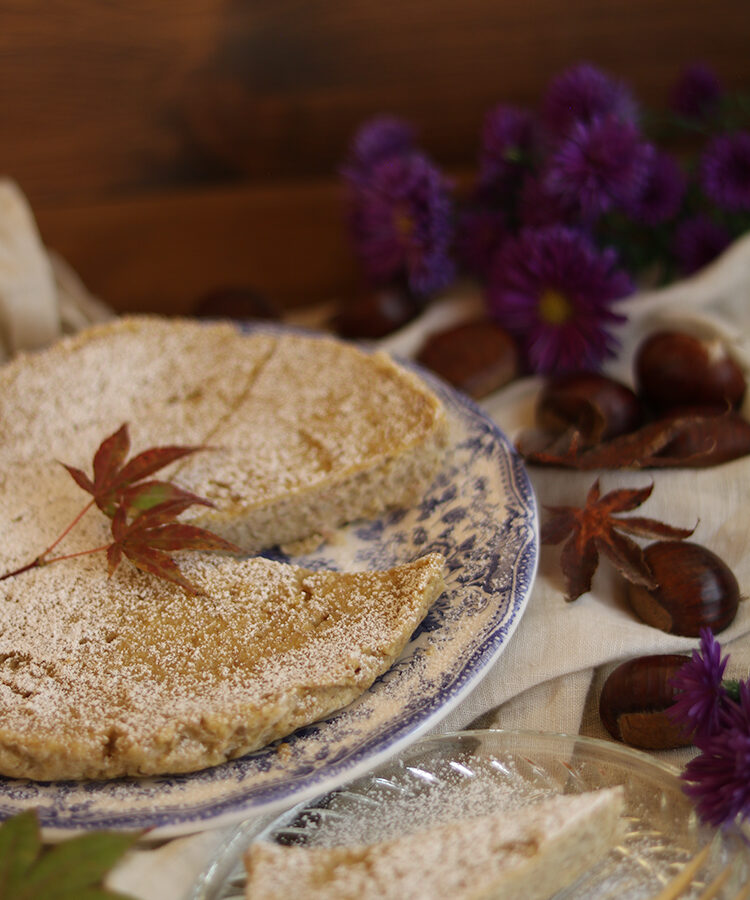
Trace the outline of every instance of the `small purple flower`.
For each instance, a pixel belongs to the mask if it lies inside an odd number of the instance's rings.
[[[406,155],[415,150],[414,137],[414,130],[410,124],[395,116],[383,115],[370,119],[358,129],[352,140],[347,160],[342,169],[342,175],[349,180],[356,180],[366,177],[373,167],[389,157]]]
[[[653,148],[643,140],[641,133],[631,122],[624,122],[611,117],[597,118],[589,123],[579,123],[574,126],[568,138],[561,142],[551,159],[545,175],[545,188],[564,202],[577,205],[584,219],[592,220],[613,208],[624,206],[642,194],[648,178]]]
[[[453,207],[448,185],[437,168],[424,155],[412,153],[404,156],[392,156],[374,165],[366,178],[352,184],[350,194],[350,232],[354,247],[361,261],[366,274],[374,283],[383,284],[398,278],[405,278],[412,293],[421,296],[427,296],[447,286],[454,277],[454,264],[449,253],[453,238],[452,217]]]
[[[704,214],[699,214],[680,223],[673,236],[672,251],[682,274],[689,275],[699,270],[712,261],[731,243],[731,235],[727,229]]]
[[[700,182],[704,194],[721,208],[732,211],[750,210],[750,131],[716,136],[704,150],[700,162]]]
[[[717,733],[720,727],[721,711],[726,704],[728,694],[721,684],[728,657],[721,658],[721,648],[710,629],[702,628],[700,632],[700,649],[693,651],[691,659],[683,665],[671,683],[676,695],[675,703],[667,710],[668,716],[676,723],[682,726],[685,733],[700,738],[708,737]]]
[[[551,226],[540,229],[523,229],[517,237],[507,241],[493,260],[488,287],[488,304],[491,315],[510,332],[520,338],[530,369],[540,373],[557,373],[598,368],[605,357],[613,355],[618,344],[608,329],[625,318],[612,310],[613,302],[630,293],[634,287],[626,273],[617,268],[616,254],[611,250],[599,251],[583,233],[561,226]]]
[[[722,97],[722,87],[713,69],[702,63],[696,62],[684,68],[674,86],[670,99],[670,106],[673,111],[689,119],[697,121],[706,121],[717,111]]]
[[[622,84],[591,64],[581,63],[562,72],[551,81],[544,97],[542,118],[545,126],[554,137],[565,137],[576,123],[588,124],[599,118],[611,117],[624,122],[636,123],[638,116],[637,105],[630,91]]]
[[[750,816],[750,686],[742,681],[739,686],[739,703],[729,703],[722,716],[722,727],[716,734],[695,741],[702,753],[688,763],[682,776],[686,783],[685,792],[695,800],[701,819],[715,826],[730,824],[738,816]]]
[[[664,223],[674,218],[679,212],[686,189],[686,178],[676,160],[665,152],[654,150],[649,171],[643,188],[626,207],[627,213],[638,222],[652,226]]]
[[[498,105],[486,115],[481,138],[479,161],[479,185],[482,192],[502,197],[512,191],[525,171],[530,167],[538,152],[538,128],[534,116],[530,111],[506,105]]]
[[[504,212],[492,209],[479,207],[467,210],[459,217],[457,227],[456,247],[459,260],[463,267],[470,273],[481,278],[487,278],[492,258],[508,235],[507,221]]]

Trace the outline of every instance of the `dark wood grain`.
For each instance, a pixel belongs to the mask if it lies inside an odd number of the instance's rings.
[[[294,303],[349,287],[353,270],[341,233],[337,201],[321,198],[316,182],[333,180],[352,133],[364,117],[387,110],[414,121],[425,147],[445,168],[462,169],[473,166],[483,114],[499,100],[535,106],[551,76],[576,60],[589,59],[628,81],[642,102],[662,104],[680,66],[699,57],[712,65],[727,86],[750,88],[750,13],[745,0],[382,0],[5,0],[0,6],[0,171],[19,180],[50,237],[108,300],[128,308],[177,308],[202,287],[246,278]],[[294,189],[301,180],[309,184],[308,193]]]
[[[535,105],[550,76],[575,60],[588,59],[627,79],[644,102],[661,103],[680,65],[697,57],[710,61],[728,84],[750,86],[750,15],[746,0],[493,0],[181,0],[107,0],[6,0],[0,7],[0,170],[15,175],[34,201],[74,201],[127,194],[135,190],[248,178],[253,180],[334,175],[352,131],[366,115],[388,110],[413,118],[428,149],[447,167],[473,163],[481,117],[491,104],[503,100]]]
[[[334,179],[312,183],[298,182],[268,187],[245,186],[152,193],[129,199],[70,207],[38,208],[37,216],[41,234],[47,245],[61,253],[77,270],[89,289],[120,311],[156,311],[172,314],[193,312],[197,298],[209,290],[227,287],[248,287],[284,308],[344,297],[357,284],[357,273],[345,238],[340,187]]]

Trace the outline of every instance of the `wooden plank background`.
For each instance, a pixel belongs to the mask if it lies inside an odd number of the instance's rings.
[[[482,116],[499,100],[535,106],[551,75],[584,58],[627,80],[643,103],[662,105],[680,66],[699,58],[711,64],[728,87],[750,88],[750,8],[745,0],[309,0],[1,0],[0,9],[0,172],[18,180],[36,211],[45,240],[68,258],[92,289],[119,309],[189,310],[199,292],[225,284],[252,285],[288,306],[349,292],[357,277],[343,234],[337,170],[353,130],[367,116],[388,110],[414,121],[426,150],[445,168],[461,172],[473,166]]]

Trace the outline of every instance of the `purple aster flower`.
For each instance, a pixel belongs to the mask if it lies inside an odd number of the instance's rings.
[[[670,106],[673,111],[687,118],[697,121],[704,121],[710,118],[718,109],[722,96],[722,87],[714,71],[705,64],[698,62],[684,68],[674,86],[670,99]]]
[[[413,294],[427,296],[447,286],[454,277],[454,265],[449,253],[453,238],[452,219],[452,202],[447,183],[437,168],[424,155],[412,153],[405,156],[392,156],[374,165],[367,178],[353,184],[350,196],[350,231],[354,246],[368,277],[376,283],[383,284],[398,278],[404,278]]]
[[[342,175],[349,180],[356,180],[367,177],[373,166],[390,157],[408,154],[415,150],[414,139],[414,130],[410,124],[395,116],[383,115],[370,119],[359,128],[352,140],[347,160],[342,170]]]
[[[750,131],[716,136],[704,150],[700,162],[700,180],[703,193],[721,208],[732,211],[750,210]]]
[[[686,783],[685,792],[695,800],[701,819],[715,826],[730,824],[738,816],[750,816],[750,686],[742,681],[739,686],[739,703],[729,703],[723,715],[722,727],[716,734],[695,741],[702,753],[688,763],[682,776]]]
[[[523,229],[517,237],[507,241],[493,260],[488,289],[488,306],[493,317],[510,332],[520,338],[530,369],[542,373],[559,373],[598,368],[605,357],[613,355],[618,344],[608,327],[625,320],[612,309],[614,301],[632,292],[633,286],[627,274],[616,267],[616,254],[611,250],[599,251],[585,235],[573,229],[560,226],[550,226],[542,229]]]
[[[622,207],[643,193],[651,165],[653,148],[643,140],[641,133],[631,122],[624,122],[611,117],[593,119],[590,123],[577,123],[566,140],[562,141],[552,156],[544,178],[546,189],[568,203],[577,205],[584,219],[591,220],[615,207]]]
[[[489,192],[497,196],[503,196],[515,187],[536,156],[538,149],[538,130],[535,118],[530,111],[504,105],[497,105],[485,117],[481,140],[479,160],[479,188],[485,193]]]
[[[731,235],[727,228],[711,219],[706,214],[698,214],[680,224],[673,235],[672,251],[682,274],[687,275],[694,273],[715,259],[731,242]]]
[[[535,227],[557,224],[573,224],[579,215],[575,204],[548,189],[543,178],[527,175],[523,182],[519,202],[519,216],[524,226]]]
[[[490,269],[491,260],[508,235],[506,215],[501,211],[479,207],[467,210],[459,217],[457,227],[456,247],[459,260],[464,268],[470,273],[485,279]]]
[[[551,81],[543,99],[543,123],[554,137],[565,137],[576,123],[588,124],[599,118],[611,117],[623,122],[636,122],[638,117],[638,106],[628,88],[591,64],[581,63],[562,72]]]
[[[627,213],[637,221],[647,225],[657,225],[673,219],[679,211],[686,189],[686,177],[675,159],[666,153],[654,149],[648,174],[642,190],[626,207]]]
[[[693,651],[691,659],[683,665],[671,682],[676,695],[675,703],[667,710],[668,716],[676,723],[683,726],[684,733],[700,738],[708,737],[718,732],[720,724],[720,713],[727,700],[728,695],[722,684],[722,680],[728,657],[721,658],[721,648],[710,629],[702,628],[700,632],[700,649]]]

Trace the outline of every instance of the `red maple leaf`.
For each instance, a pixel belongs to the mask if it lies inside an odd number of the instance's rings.
[[[169,552],[183,550],[218,551],[239,554],[242,550],[230,542],[200,527],[176,521],[176,517],[193,503],[189,499],[178,501],[166,501],[136,515],[132,520],[128,522],[128,510],[124,505],[118,506],[112,521],[113,542],[107,549],[109,576],[113,574],[124,556],[143,571],[178,584],[194,595],[200,591],[184,577]]]
[[[211,502],[166,481],[142,481],[170,463],[202,449],[198,446],[166,446],[150,448],[125,461],[130,448],[130,441],[127,423],[123,425],[118,430],[103,441],[96,452],[93,461],[93,481],[82,470],[63,463],[64,467],[83,490],[89,493],[100,510],[112,519],[119,505],[125,505],[128,512],[143,511],[166,502],[191,499],[192,503],[213,506]]]
[[[558,506],[545,507],[552,517],[541,528],[541,543],[546,544],[557,544],[566,539],[561,554],[561,567],[567,583],[568,601],[572,601],[591,589],[591,582],[599,561],[599,553],[604,554],[629,581],[650,588],[656,587],[652,574],[644,558],[641,547],[626,534],[649,538],[679,540],[690,536],[694,530],[673,527],[654,519],[637,516],[622,518],[614,514],[632,510],[641,505],[652,493],[653,485],[639,489],[618,489],[601,496],[598,478],[589,491],[584,507]]]

